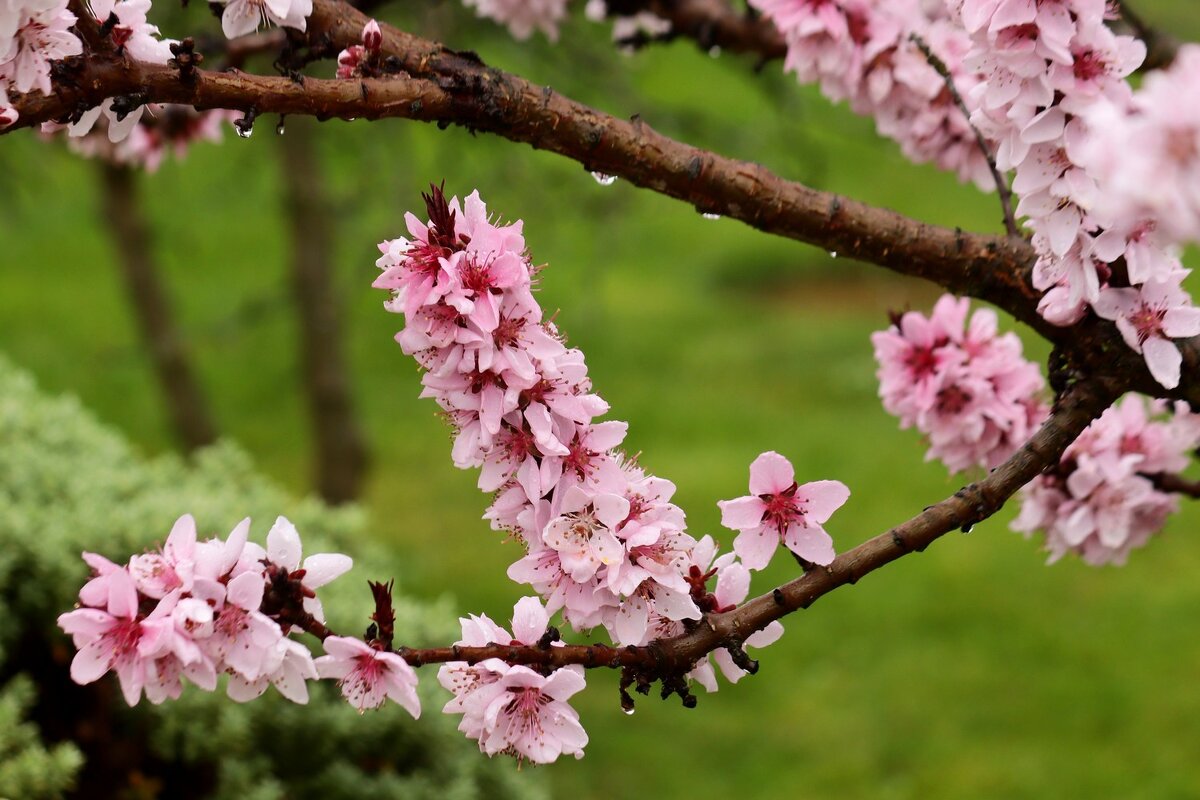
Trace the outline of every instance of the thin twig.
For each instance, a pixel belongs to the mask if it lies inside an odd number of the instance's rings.
[[[1193,498],[1200,498],[1200,481],[1191,480],[1177,474],[1169,473],[1158,473],[1145,475],[1160,491],[1187,496]]]
[[[971,120],[971,114],[956,86],[952,75],[947,66],[918,33],[912,33],[909,38],[921,51],[930,65],[942,78],[951,97],[973,133],[980,151],[988,165],[996,186],[1001,204],[1006,231],[1012,237],[1022,237],[1012,208],[1012,195],[1010,187],[998,168],[993,154],[986,139]]]

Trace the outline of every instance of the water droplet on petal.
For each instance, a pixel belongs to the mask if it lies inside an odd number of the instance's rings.
[[[610,186],[616,182],[618,176],[611,175],[596,171],[592,171],[591,174],[594,179],[602,186]]]
[[[717,220],[721,219],[721,215],[714,213],[707,212],[702,214],[702,218],[709,220]]]

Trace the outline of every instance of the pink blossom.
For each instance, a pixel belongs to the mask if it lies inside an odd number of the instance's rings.
[[[1066,450],[1057,471],[1039,476],[1023,490],[1021,512],[1011,527],[1028,535],[1041,531],[1052,563],[1071,551],[1091,565],[1123,564],[1132,550],[1145,545],[1164,525],[1170,514],[1177,510],[1177,499],[1157,488],[1149,476],[1183,469],[1200,438],[1200,425],[1184,404],[1178,404],[1168,416],[1166,404],[1156,400],[1148,404],[1142,398],[1130,395],[1106,411]]]
[[[420,716],[420,702],[416,692],[418,679],[412,667],[400,655],[384,651],[353,638],[331,636],[324,640],[323,645],[327,655],[315,659],[314,664],[320,677],[338,680],[343,694],[349,703],[360,711],[381,706],[387,698],[399,704],[415,718]]]
[[[582,667],[572,666],[553,670],[546,676],[527,667],[510,665],[498,659],[489,659],[473,666],[460,662],[449,662],[438,671],[439,682],[456,695],[444,708],[445,713],[463,713],[459,728],[470,738],[478,740],[481,750],[488,754],[505,753],[536,763],[551,763],[562,753],[581,757],[588,738],[567,700],[585,686]],[[484,646],[490,644],[535,644],[546,634],[548,615],[537,598],[527,597],[518,602],[514,609],[511,635],[484,616],[460,620],[464,636],[457,645]]]
[[[716,585],[711,595],[717,612],[729,611],[741,604],[749,594],[751,574],[748,568],[736,560],[734,553],[727,553],[718,557],[716,543],[708,535],[699,540],[692,554],[691,575],[702,578],[706,574],[716,577]],[[774,643],[783,633],[783,626],[778,621],[774,621],[747,637],[744,643],[745,647],[762,648]],[[735,664],[727,650],[719,649],[710,654],[712,659],[729,682],[735,683],[748,674]],[[718,690],[715,673],[709,658],[705,657],[693,668],[688,677],[697,681],[710,693]],[[681,625],[679,630],[671,633],[682,633]]]
[[[1046,412],[1038,396],[1044,385],[1037,367],[1023,358],[1021,344],[1014,334],[999,335],[997,317],[990,309],[978,309],[967,322],[968,301],[944,294],[927,320],[920,312],[908,311],[888,330],[871,335],[879,366],[880,393],[885,409],[899,417],[902,427],[914,426],[930,440],[926,459],[939,459],[953,471],[963,471],[977,465],[992,469],[1003,461],[1031,434]]]
[[[1097,212],[1107,220],[1152,219],[1161,238],[1169,244],[1200,240],[1200,193],[1196,189],[1200,172],[1200,46],[1184,45],[1168,70],[1151,72],[1131,101],[1101,103],[1088,110],[1088,119],[1095,133],[1085,150],[1086,164],[1110,188],[1099,198]]]
[[[800,485],[795,481],[793,467],[787,459],[775,452],[765,452],[755,459],[750,468],[750,495],[718,503],[722,513],[722,525],[740,532],[734,542],[734,550],[747,567],[755,570],[764,568],[770,560],[780,541],[799,558],[823,566],[832,563],[835,556],[832,540],[821,525],[849,498],[849,489],[839,481],[828,480],[816,481]]]
[[[301,573],[302,585],[313,595],[304,599],[304,609],[319,621],[325,621],[320,601],[316,598],[314,590],[330,582],[351,569],[354,563],[347,555],[332,553],[322,553],[309,556],[301,563],[302,548],[299,535],[292,523],[280,515],[270,530],[267,539],[267,560],[290,573]]]
[[[167,611],[144,618],[139,614],[137,592],[132,578],[124,569],[109,573],[107,609],[82,608],[60,615],[57,623],[66,632],[72,635],[79,650],[71,664],[71,677],[76,683],[85,684],[94,682],[111,670],[117,673],[124,696],[129,705],[135,705],[140,698],[147,678],[147,664],[165,652],[167,635],[172,625]]]
[[[1200,310],[1192,306],[1190,298],[1180,285],[1187,271],[1178,271],[1164,281],[1148,281],[1139,287],[1123,289],[1105,288],[1093,307],[1102,318],[1114,320],[1127,344],[1136,351],[1143,354],[1150,372],[1158,382],[1168,389],[1175,388],[1180,381],[1181,354],[1172,339],[1194,336],[1200,334]]]

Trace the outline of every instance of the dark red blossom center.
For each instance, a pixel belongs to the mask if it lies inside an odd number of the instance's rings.
[[[959,414],[970,404],[973,396],[958,386],[949,386],[938,393],[936,402],[939,412],[950,415]]]
[[[1143,344],[1147,339],[1155,336],[1163,338],[1168,338],[1164,335],[1163,324],[1166,313],[1164,309],[1142,304],[1129,317],[1129,322],[1137,332],[1139,344]]]
[[[795,497],[798,486],[794,481],[789,488],[777,494],[767,494],[759,496],[766,506],[763,513],[762,521],[775,528],[782,535],[790,525],[804,518],[804,510],[800,508]]]
[[[1080,53],[1076,53],[1073,70],[1076,79],[1085,82],[1091,82],[1106,74],[1108,70],[1107,64],[1101,54],[1093,50],[1087,50]]]
[[[500,348],[509,347],[516,347],[527,321],[523,316],[513,318],[501,318],[493,334],[495,345]]]
[[[933,374],[937,366],[937,360],[932,347],[912,347],[909,351],[904,360],[905,365],[909,370],[914,380],[920,380]]]

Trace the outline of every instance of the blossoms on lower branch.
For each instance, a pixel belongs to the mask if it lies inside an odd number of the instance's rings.
[[[80,592],[80,607],[59,617],[59,626],[72,635],[79,651],[72,662],[71,675],[78,683],[91,683],[110,671],[116,671],[128,704],[136,704],[144,692],[152,704],[181,695],[183,677],[205,690],[214,691],[219,673],[229,674],[228,695],[242,702],[262,694],[270,684],[296,703],[308,702],[307,682],[319,677],[308,649],[286,635],[292,626],[320,617],[320,608],[313,589],[339,576],[350,567],[350,558],[339,554],[312,555],[300,566],[300,539],[291,523],[281,516],[268,534],[268,550],[247,541],[249,519],[239,524],[227,538],[197,541],[195,521],[187,514],[177,521],[162,550],[134,557],[123,567],[95,554],[83,554],[95,574]]]
[[[482,751],[489,754],[506,753],[537,763],[550,763],[564,753],[581,759],[588,738],[575,711],[566,701],[586,686],[582,667],[574,665],[558,669],[541,671],[527,666],[510,665],[499,659],[488,659],[474,665],[458,662],[447,663],[439,669],[438,680],[455,695],[443,709],[446,713],[464,714],[458,729],[477,741]],[[490,644],[537,645],[547,635],[549,615],[536,597],[524,597],[514,606],[511,635],[484,615],[460,619],[462,637],[457,646],[482,646]]]
[[[839,481],[826,480],[797,485],[791,463],[778,453],[768,452],[760,455],[750,466],[750,495],[718,503],[722,513],[722,525],[740,532],[733,544],[735,552],[748,569],[762,569],[767,565],[780,542],[802,560],[823,566],[832,563],[835,553],[831,538],[822,526],[849,498],[849,489]]]
[[[945,295],[938,300],[929,318],[912,310],[899,317],[889,329],[872,334],[883,406],[900,419],[902,427],[914,426],[929,438],[930,447],[926,459],[941,459],[951,471],[958,472],[977,466],[992,468],[1006,460],[1032,433],[1048,412],[1039,397],[1045,383],[1036,365],[1023,358],[1021,341],[1012,333],[998,335],[996,314],[988,309],[977,309],[967,325],[969,300]]]
[[[317,658],[314,663],[319,677],[337,680],[344,696],[351,705],[361,711],[380,707],[387,698],[402,706],[416,719],[420,714],[420,703],[416,691],[418,679],[414,670],[400,655],[351,637],[329,636],[322,642],[327,655]]]
[[[1051,563],[1072,551],[1090,565],[1123,564],[1131,550],[1145,545],[1177,509],[1177,498],[1159,488],[1154,481],[1156,475],[1180,472],[1189,463],[1191,453],[1200,441],[1200,422],[1182,403],[1171,409],[1164,401],[1145,401],[1141,396],[1131,395],[1107,410],[1066,450],[1056,470],[1039,476],[1023,490],[1021,512],[1011,527],[1028,535],[1042,531]]]

